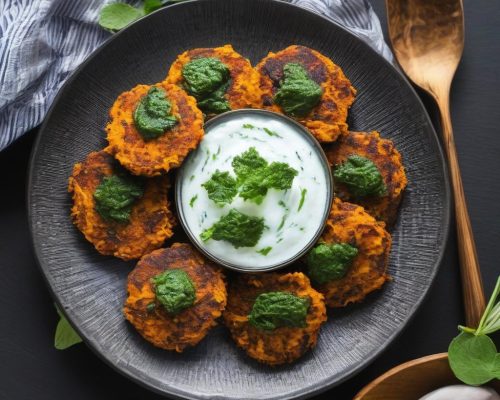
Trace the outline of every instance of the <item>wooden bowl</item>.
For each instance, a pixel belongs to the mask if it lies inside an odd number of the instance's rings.
[[[400,365],[390,370],[376,379],[366,386],[357,394],[353,400],[417,400],[426,394],[443,386],[457,384],[461,383],[453,374],[449,366],[448,361],[447,353],[439,353],[410,361]],[[500,381],[494,380],[487,385],[500,392]]]

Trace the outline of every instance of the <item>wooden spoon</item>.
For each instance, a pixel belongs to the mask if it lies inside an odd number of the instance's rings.
[[[477,327],[485,307],[485,299],[474,239],[466,203],[454,141],[449,106],[449,96],[452,79],[462,55],[464,44],[464,26],[463,5],[461,0],[386,0],[388,18],[389,34],[396,58],[404,71],[413,82],[431,95],[439,106],[444,147],[448,157],[451,179],[454,195],[458,245],[466,321],[466,325],[472,328]]]
[[[485,299],[473,236],[462,184],[453,135],[449,109],[449,94],[452,80],[463,52],[464,28],[462,0],[386,0],[388,16],[389,34],[397,60],[410,79],[434,98],[440,110],[444,146],[449,160],[451,179],[454,192],[458,242],[466,321],[468,327],[477,327],[485,307]],[[354,400],[416,400],[434,390],[447,385],[460,383],[454,376],[449,366],[447,353],[441,353],[410,361],[395,367],[370,383],[357,394]],[[494,381],[489,384],[498,391],[500,387],[500,381]]]

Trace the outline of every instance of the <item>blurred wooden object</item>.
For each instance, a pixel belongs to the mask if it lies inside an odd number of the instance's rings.
[[[448,158],[452,186],[454,194],[458,244],[466,320],[466,325],[472,328],[476,327],[486,306],[476,249],[461,178],[454,140],[449,107],[449,98],[451,83],[463,52],[464,42],[464,24],[463,5],[461,0],[386,0],[388,18],[389,34],[396,58],[404,71],[413,82],[431,95],[438,105],[441,115],[441,123],[444,147]]]

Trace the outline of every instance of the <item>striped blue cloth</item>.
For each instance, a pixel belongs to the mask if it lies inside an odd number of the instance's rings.
[[[110,35],[97,25],[99,10],[111,0],[0,0],[0,151],[26,132],[41,123],[57,92],[70,74],[80,63]],[[368,43],[388,59],[392,60],[391,52],[384,41],[379,21],[367,0],[287,0],[293,3],[321,14],[344,26]]]

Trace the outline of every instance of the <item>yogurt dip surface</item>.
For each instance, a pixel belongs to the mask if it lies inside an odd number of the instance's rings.
[[[331,205],[332,189],[331,177],[326,160],[314,145],[312,139],[296,125],[273,113],[249,112],[233,112],[230,119],[222,117],[208,123],[205,135],[197,150],[190,156],[181,169],[177,184],[177,199],[184,225],[198,246],[223,263],[249,270],[262,270],[291,261],[298,255],[307,251],[322,230]],[[218,205],[209,198],[207,190],[203,185],[210,180],[216,171],[228,172],[231,177],[237,178],[232,163],[235,158],[252,148],[270,164],[274,162],[285,163],[297,172],[288,190],[268,189],[260,204],[236,195],[229,204]],[[232,210],[236,210],[251,217],[264,218],[264,229],[256,245],[251,247],[238,247],[225,240],[203,239],[199,236]]]

